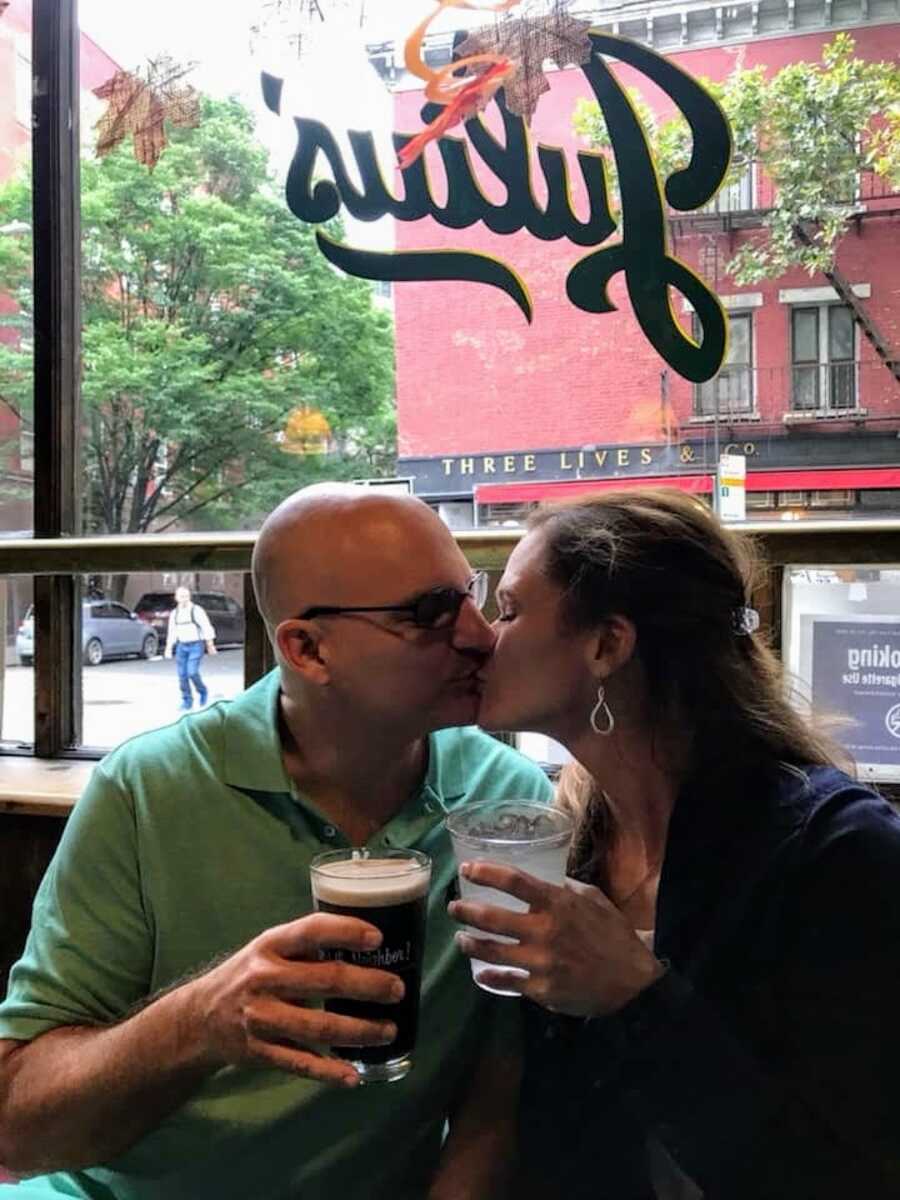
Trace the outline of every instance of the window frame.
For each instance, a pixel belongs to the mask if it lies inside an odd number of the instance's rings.
[[[818,416],[833,414],[852,414],[860,410],[859,379],[860,351],[859,329],[851,308],[838,300],[793,303],[789,307],[790,386],[790,411]],[[852,336],[852,357],[848,359],[831,359],[832,315],[837,309],[847,313],[851,322]],[[816,359],[797,361],[796,356],[796,318],[800,313],[816,313]],[[852,402],[848,404],[835,404],[833,400],[838,368],[849,368]],[[798,404],[798,371],[815,371],[814,404]]]
[[[32,78],[41,80],[32,99],[34,226],[42,235],[34,239],[35,377],[34,429],[34,536],[0,543],[3,574],[31,574],[36,581],[32,614],[41,629],[35,660],[35,757],[97,759],[103,752],[81,744],[81,578],[86,572],[111,573],[154,569],[191,573],[201,559],[207,569],[244,573],[243,613],[246,629],[244,656],[245,681],[249,684],[275,664],[249,576],[253,534],[144,535],[120,539],[81,538],[80,379],[80,99],[77,0],[32,0]],[[755,600],[777,645],[780,631],[780,581],[785,563],[801,561],[812,552],[817,561],[858,561],[862,535],[869,555],[879,562],[900,561],[900,519],[862,521],[846,528],[808,524],[802,544],[771,524],[748,525],[771,568]],[[501,568],[519,533],[512,530],[473,530],[455,535],[476,569]],[[0,746],[0,754],[23,756],[22,747]],[[751,312],[752,355],[756,352]]]
[[[756,335],[753,308],[743,309],[739,308],[728,313],[729,326],[736,321],[746,321],[748,325],[748,358],[746,363],[735,363],[725,362],[715,377],[705,383],[693,385],[692,416],[694,421],[707,420],[712,422],[753,420],[758,417],[755,361],[756,353]],[[733,378],[740,378],[741,371],[746,372],[748,380],[747,394],[748,398],[747,406],[738,408],[731,407],[723,408],[720,402],[707,409],[703,407],[703,398],[724,379],[726,383]],[[695,336],[699,336],[695,314],[692,323]],[[730,337],[729,348],[735,343]]]

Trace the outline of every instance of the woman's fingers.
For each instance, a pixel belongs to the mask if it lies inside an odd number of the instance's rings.
[[[461,864],[460,871],[464,878],[480,886],[489,887],[508,893],[535,908],[544,907],[560,889],[555,885],[546,883],[527,873],[515,868],[487,862],[469,862]]]
[[[456,900],[448,904],[448,912],[456,920],[463,924],[488,932],[514,937],[520,939],[526,938],[533,925],[534,918],[528,913],[520,913],[495,906],[479,904],[464,900]]]
[[[456,934],[456,942],[462,952],[468,957],[499,965],[515,967],[527,970],[535,970],[539,964],[534,948],[516,943],[501,942],[486,938],[475,937],[461,932]]]

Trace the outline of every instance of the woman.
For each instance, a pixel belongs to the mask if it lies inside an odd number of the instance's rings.
[[[748,604],[752,580],[747,547],[694,499],[669,491],[629,491],[538,513],[510,558],[498,591],[497,645],[486,678],[480,719],[486,727],[538,730],[565,743],[577,762],[564,772],[558,800],[578,819],[567,888],[554,887],[513,870],[482,864],[463,868],[471,880],[512,893],[531,904],[524,914],[457,901],[450,911],[463,924],[517,939],[513,944],[458,935],[463,951],[495,965],[478,976],[488,986],[519,991],[528,998],[516,1197],[607,1200],[876,1199],[900,1196],[900,820],[887,803],[836,768],[831,747],[786,702],[777,663],[755,632],[759,620]]]

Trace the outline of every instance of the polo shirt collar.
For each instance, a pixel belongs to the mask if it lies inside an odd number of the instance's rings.
[[[226,712],[224,731],[224,777],[227,784],[243,791],[290,795],[292,787],[284,767],[277,718],[280,690],[280,670],[275,668],[232,701]]]
[[[280,670],[276,668],[232,701],[227,710],[224,731],[224,775],[226,784],[250,794],[294,795],[293,787],[284,767],[278,727],[278,708],[280,692]],[[448,804],[460,799],[466,792],[463,738],[459,729],[452,728],[429,734],[429,763],[423,787],[408,802],[393,820],[428,814],[442,817]],[[303,797],[299,802],[311,808]]]

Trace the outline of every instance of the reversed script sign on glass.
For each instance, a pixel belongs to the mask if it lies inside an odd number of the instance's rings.
[[[466,228],[479,222],[498,235],[524,230],[544,241],[566,238],[572,245],[594,247],[569,270],[565,290],[573,306],[596,315],[615,311],[606,291],[614,275],[624,271],[629,298],[644,334],[663,359],[682,376],[697,383],[708,380],[719,370],[726,350],[726,316],[716,296],[690,268],[668,252],[666,204],[679,211],[694,210],[712,199],[728,172],[732,141],[726,118],[713,98],[685,72],[648,48],[617,36],[591,31],[592,55],[581,68],[605,118],[619,181],[621,212],[619,224],[610,210],[603,153],[583,150],[576,154],[588,197],[588,217],[581,222],[572,210],[565,151],[540,145],[536,155],[548,189],[546,207],[537,204],[531,184],[532,160],[525,122],[506,108],[501,91],[496,96],[506,139],[500,142],[477,115],[465,123],[466,138],[445,136],[437,142],[446,174],[446,203],[438,205],[431,194],[424,157],[402,170],[403,194],[395,196],[384,181],[371,132],[348,132],[362,189],[350,179],[334,136],[323,122],[296,116],[298,142],[285,187],[289,209],[302,221],[320,225],[336,216],[342,204],[356,219],[375,220],[387,215],[408,223],[429,217],[447,228]],[[356,277],[387,281],[463,280],[493,285],[512,297],[530,323],[533,306],[526,282],[501,260],[485,254],[460,250],[382,252],[350,247],[317,230],[318,249],[335,265]],[[666,93],[684,116],[693,135],[691,160],[661,185],[644,128],[624,88],[613,75],[602,54],[627,63]],[[505,185],[507,196],[503,204],[492,203],[481,189],[468,151],[472,147],[486,169]],[[702,332],[699,343],[680,327],[672,307],[670,287],[690,301]],[[266,106],[279,114],[283,80],[263,72],[262,85]],[[314,178],[319,153],[327,159],[335,181]],[[441,108],[430,103],[422,109],[422,121],[432,121]],[[399,150],[414,135],[394,132],[394,147]],[[619,240],[601,245],[620,228]]]

